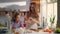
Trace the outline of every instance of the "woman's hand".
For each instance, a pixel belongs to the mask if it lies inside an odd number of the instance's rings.
[[[29,17],[29,20],[32,21],[34,19],[31,17]]]
[[[40,24],[40,22],[35,19],[34,19],[31,17],[29,17],[29,20],[34,22],[38,24]]]

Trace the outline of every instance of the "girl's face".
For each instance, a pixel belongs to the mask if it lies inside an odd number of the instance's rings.
[[[20,15],[17,15],[16,20],[18,23],[20,20]]]

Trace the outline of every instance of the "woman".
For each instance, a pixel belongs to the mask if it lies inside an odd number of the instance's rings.
[[[22,27],[22,22],[20,20],[20,14],[19,13],[15,13],[14,17],[12,18],[11,27],[14,32],[15,32],[15,30],[21,27]]]
[[[29,19],[27,21],[32,23],[29,23],[30,26],[27,26],[31,28],[29,29],[36,29],[38,27],[34,28],[36,25],[40,25],[40,23],[38,19],[39,17],[36,11],[35,12],[35,8],[33,4],[30,5],[30,10],[25,16],[26,19],[24,20]],[[34,26],[32,25],[37,24]],[[26,17],[27,15],[27,19]]]

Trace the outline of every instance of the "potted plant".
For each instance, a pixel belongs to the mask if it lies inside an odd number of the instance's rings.
[[[54,25],[55,21],[55,16],[51,16],[50,18],[51,26],[51,30],[53,27],[52,26]]]

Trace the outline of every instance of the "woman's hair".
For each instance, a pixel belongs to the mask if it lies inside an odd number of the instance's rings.
[[[17,11],[14,16],[13,14],[12,21],[15,22],[16,22],[16,18],[19,14]]]
[[[32,3],[30,6],[29,10],[30,9],[28,13],[27,16],[28,17],[33,17],[38,18],[38,15],[36,11],[35,10],[35,6],[31,7],[31,5],[33,5]],[[31,8],[33,8],[33,12],[31,9]]]

